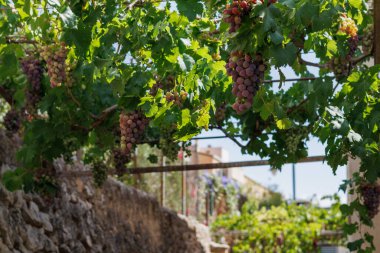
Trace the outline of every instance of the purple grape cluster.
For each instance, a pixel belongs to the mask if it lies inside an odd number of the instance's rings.
[[[363,198],[365,207],[367,208],[368,215],[371,219],[375,217],[379,211],[380,197],[380,186],[377,184],[371,184],[367,183],[360,186],[359,190]]]
[[[225,118],[226,108],[226,104],[224,103],[222,103],[217,109],[215,113],[215,118],[216,122],[221,123]]]
[[[167,77],[166,80],[160,81],[162,80],[157,80],[156,83],[154,83],[149,92],[150,95],[155,96],[157,93],[159,88],[165,91],[168,91],[174,88],[175,84],[175,80],[174,76],[171,76],[171,75]]]
[[[66,80],[66,67],[65,63],[67,56],[67,51],[66,47],[64,43],[60,43],[62,44],[58,46],[56,45],[51,45],[43,47],[41,54],[41,55],[46,62],[49,78],[50,76],[50,83],[52,88],[55,87],[62,85]]]
[[[234,2],[230,5],[228,4],[223,12],[224,16],[224,21],[231,24],[230,25],[229,33],[233,33],[237,31],[240,27],[242,22],[242,17],[249,14],[249,12],[251,8],[250,3],[252,1],[232,1]]]
[[[125,152],[120,149],[114,149],[113,151],[112,149],[113,161],[114,167],[118,175],[122,175],[123,170],[125,167],[125,163],[126,165],[129,161],[130,163],[130,154],[126,155]]]
[[[120,141],[120,148],[126,155],[130,155],[130,154],[134,147],[140,140],[143,134],[146,127],[149,123],[149,119],[144,116],[140,111],[135,111],[130,113],[121,113],[119,119],[121,136]]]
[[[29,56],[21,59],[21,67],[23,72],[27,77],[27,79],[30,85],[25,94],[26,98],[26,107],[28,111],[33,111],[37,103],[41,100],[42,96],[42,85],[41,85],[43,74],[43,69],[40,60],[32,56]]]
[[[18,132],[18,131],[21,127],[21,117],[19,113],[19,112],[14,109],[9,110],[7,113],[4,117],[4,125],[7,131],[14,133]]]
[[[358,49],[359,39],[357,35],[352,37],[351,36],[348,40],[348,43],[349,49],[348,55],[351,59],[355,54],[356,50]]]
[[[226,68],[228,75],[232,76],[234,82],[232,90],[233,95],[236,97],[235,103],[231,106],[239,115],[250,109],[252,105],[253,99],[259,89],[260,85],[263,81],[265,72],[268,66],[264,63],[263,58],[260,54],[256,54],[254,58],[249,55],[244,53],[240,51],[235,51],[230,54],[229,62],[226,64]]]

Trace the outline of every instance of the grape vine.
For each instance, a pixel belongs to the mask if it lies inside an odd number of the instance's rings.
[[[120,148],[116,148],[112,150],[112,155],[113,165],[118,176],[119,174],[119,176],[123,175],[123,172],[125,168],[125,165],[130,162],[131,159],[130,154],[126,155],[124,150],[123,152]]]
[[[159,140],[159,144],[158,146],[162,152],[163,155],[169,159],[169,160],[174,161],[178,159],[178,155],[181,149],[179,142],[174,141],[172,137],[175,131],[175,126],[171,126],[164,129],[162,129],[161,136]]]
[[[227,74],[231,76],[234,82],[232,90],[233,95],[236,97],[235,103],[231,106],[239,115],[251,108],[255,94],[256,94],[260,87],[260,85],[264,79],[264,75],[267,68],[267,66],[264,62],[263,57],[259,54],[257,54],[253,57],[240,51],[235,51],[230,54],[229,62],[226,64]]]
[[[47,66],[48,73],[50,80],[51,87],[55,87],[60,86],[66,81],[66,64],[65,64],[67,56],[67,50],[65,44],[61,43],[60,45],[54,45],[44,46],[41,51],[41,55],[45,61]]]
[[[308,132],[307,128],[303,127],[299,127],[301,128],[293,128],[286,130],[285,135],[285,141],[287,149],[287,151],[290,153],[288,154],[294,155],[297,151],[299,147],[300,141],[308,137]]]
[[[107,178],[107,167],[104,163],[100,162],[97,162],[93,164],[92,169],[94,183],[96,187],[100,187],[103,185]]]
[[[366,53],[370,53],[372,50],[374,42],[374,28],[372,24],[371,24],[364,28],[363,33],[362,44],[363,52]]]
[[[27,89],[25,94],[26,98],[26,107],[29,112],[33,112],[37,104],[41,99],[43,94],[42,86],[43,70],[40,60],[31,55],[20,60],[23,73],[27,76],[27,79],[30,85]]]
[[[149,94],[153,96],[155,96],[160,88],[162,90],[164,91],[168,91],[174,88],[175,84],[175,80],[174,76],[170,75],[165,79],[163,80],[156,80],[156,81],[150,89]]]
[[[264,0],[238,0],[220,1],[189,1],[175,0],[166,5],[153,2],[134,1],[125,8],[118,4],[106,4],[102,1],[94,0],[89,5],[75,4],[70,1],[55,1],[47,3],[35,1],[30,6],[14,1],[5,1],[2,15],[8,24],[0,26],[0,33],[4,39],[0,40],[0,95],[16,113],[9,113],[3,123],[8,130],[17,131],[21,136],[23,145],[19,152],[20,164],[33,174],[36,167],[46,171],[45,164],[63,156],[70,159],[73,151],[84,148],[88,164],[94,164],[96,157],[112,152],[111,158],[118,174],[124,171],[136,144],[143,140],[157,140],[151,145],[159,145],[171,158],[178,156],[179,142],[188,140],[213,124],[247,153],[269,158],[272,167],[280,168],[291,155],[292,162],[308,154],[304,140],[294,129],[307,124],[309,132],[326,146],[325,153],[326,161],[333,171],[347,163],[349,155],[361,159],[360,172],[365,182],[374,182],[378,179],[379,149],[379,127],[377,123],[379,107],[379,65],[368,66],[372,56],[375,24],[370,8],[364,1],[282,1]],[[123,115],[120,123],[116,110],[126,115],[139,109],[140,118],[149,117],[149,123],[140,128],[134,119],[130,125]],[[25,61],[38,56],[43,60],[35,64],[37,71],[31,73],[32,66]],[[46,70],[51,87],[64,86],[51,89],[44,88],[45,77],[41,73]],[[347,210],[360,212],[363,208],[356,206],[354,200]],[[360,251],[364,246],[359,241],[355,250]],[[117,133],[110,132],[121,123]],[[37,89],[38,78],[42,83],[41,89]],[[167,130],[173,123],[177,126],[171,130]],[[281,87],[286,78],[286,88]],[[26,73],[29,82],[24,82]],[[264,74],[267,80],[263,86]],[[232,137],[237,134],[241,140]]]
[[[231,4],[227,4],[225,9],[223,12],[224,17],[223,18],[224,21],[230,24],[229,33],[236,33],[242,24],[243,20],[244,17],[249,15],[250,11],[258,4],[263,4],[266,0],[259,0],[259,3],[255,0],[234,0]],[[269,0],[267,3],[268,6],[272,4],[277,2],[277,0]]]
[[[224,103],[222,103],[217,109],[215,113],[215,118],[216,122],[220,124],[221,123],[224,121],[226,114],[225,116],[226,112],[226,104]]]
[[[340,24],[339,29],[341,32],[345,33],[349,36],[352,37],[356,37],[357,35],[358,29],[354,20],[346,15],[344,12],[341,16]]]
[[[179,106],[177,107],[182,107],[184,102],[186,99],[188,95],[189,94],[185,91],[181,90],[179,94],[177,91],[171,91],[173,92],[168,91],[165,96],[167,102],[172,102],[173,100],[174,105]]]
[[[242,22],[242,17],[248,14],[251,8],[250,4],[251,5],[252,1],[233,1],[232,5],[227,4],[226,8],[223,13],[224,15],[224,21],[231,24],[230,25],[229,32],[232,33],[236,32],[240,27]]]
[[[360,184],[359,191],[363,199],[363,203],[364,205],[367,209],[368,216],[372,219],[373,218],[377,215],[379,211],[380,199],[380,185],[376,184],[377,183],[371,184],[369,183],[365,183],[361,185]]]
[[[339,78],[346,77],[349,75],[350,71],[350,61],[348,56],[340,57],[334,57],[329,61],[328,66],[333,72],[336,77]]]
[[[149,120],[141,112],[137,110],[129,113],[121,113],[119,119],[121,137],[120,138],[120,148],[123,153],[128,156],[130,155],[134,148],[140,141],[145,129],[149,123]]]

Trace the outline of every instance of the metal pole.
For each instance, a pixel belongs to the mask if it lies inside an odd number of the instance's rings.
[[[186,172],[184,169],[182,172],[182,190],[181,194],[182,204],[182,214],[185,215],[186,213]],[[182,142],[181,155],[182,153],[181,161],[181,165],[184,166],[184,146]]]
[[[162,172],[160,176],[161,189],[160,190],[160,200],[161,206],[164,206],[165,202],[165,177],[166,173],[164,172]],[[162,169],[165,165],[165,158],[161,152],[161,161],[160,161]]]
[[[293,162],[292,167],[292,181],[293,195],[293,199],[295,202],[296,198],[296,182],[295,169],[295,165]]]
[[[206,215],[206,220],[205,222],[207,226],[209,223],[209,209],[210,197],[210,193],[209,189],[207,189],[206,198],[205,208],[206,210],[205,217]]]

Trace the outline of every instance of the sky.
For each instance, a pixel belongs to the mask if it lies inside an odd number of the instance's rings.
[[[342,191],[338,192],[339,186],[346,177],[346,167],[341,167],[336,171],[336,175],[333,174],[332,168],[328,166],[326,162],[315,162],[311,163],[303,163],[295,165],[296,171],[296,199],[311,200],[321,206],[326,207],[332,203],[328,200],[321,200],[322,197],[338,193],[342,202],[346,202],[346,195]],[[283,166],[282,170],[278,172],[274,175],[270,170],[269,166],[246,167],[244,170],[245,174],[257,182],[265,186],[270,187],[276,186],[278,192],[282,193],[286,199],[291,199],[293,195],[292,186],[292,165],[288,164]],[[210,145],[214,147],[221,147],[228,151],[230,161],[260,160],[260,157],[253,155],[242,155],[240,149],[235,143],[229,139],[224,139],[198,140],[198,147],[206,147]],[[324,155],[324,146],[315,137],[308,142],[309,156]],[[212,130],[207,132],[205,131],[198,137],[215,136],[220,136],[224,134],[218,130]],[[294,78],[298,78],[290,68],[281,68],[287,79]],[[303,55],[303,59],[313,62],[317,61],[313,54]],[[318,77],[318,69],[310,66],[309,71]],[[273,79],[279,79],[279,74],[273,70],[271,72]],[[290,87],[292,83],[288,83],[281,88],[285,89]]]

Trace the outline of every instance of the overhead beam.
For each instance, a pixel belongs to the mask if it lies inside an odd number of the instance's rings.
[[[374,55],[375,60],[375,64],[380,64],[380,0],[373,0],[373,4],[374,22],[374,36],[374,49],[375,57]]]
[[[261,166],[270,165],[269,160],[255,160],[251,161],[232,162],[218,163],[197,164],[183,165],[176,165],[161,167],[145,167],[126,169],[125,173],[133,174],[162,172],[187,171],[205,170],[212,169],[225,169],[237,167],[244,167]],[[296,163],[305,163],[323,161],[325,157],[323,156],[313,156],[311,157],[303,158]]]
[[[254,160],[252,161],[229,162],[221,163],[215,163],[183,165],[159,166],[149,167],[129,168],[125,168],[121,171],[126,174],[135,174],[158,173],[168,172],[183,171],[195,171],[199,170],[220,169],[225,169],[237,167],[247,167],[262,166],[266,166],[270,165],[269,160]],[[67,172],[61,172],[59,176],[68,177],[84,177],[93,175],[91,171],[69,171]],[[317,162],[324,161],[325,156],[312,156],[305,158],[301,159],[296,163],[304,163]],[[108,175],[115,175],[117,171],[112,170],[108,171]]]

